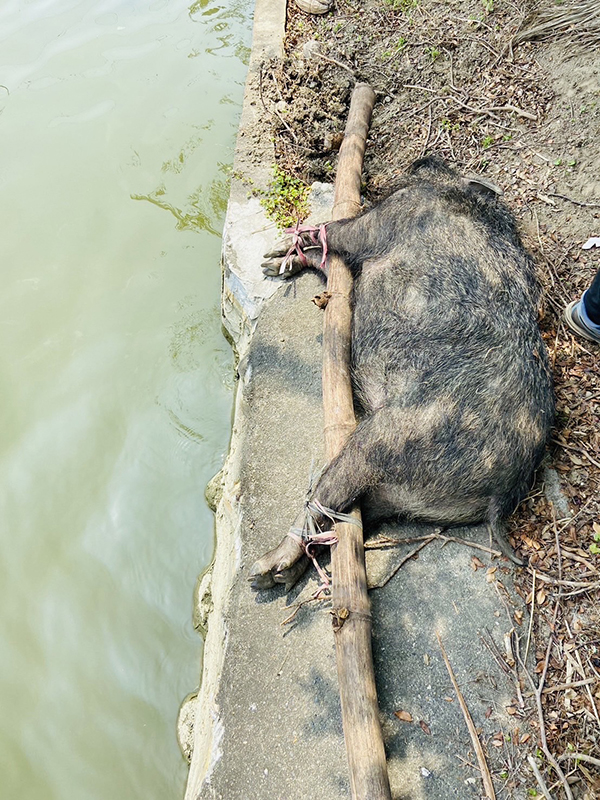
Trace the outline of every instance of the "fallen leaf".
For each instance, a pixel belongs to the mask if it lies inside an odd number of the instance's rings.
[[[413,719],[412,715],[408,712],[403,710],[398,710],[394,712],[396,717],[402,721],[412,723]]]
[[[528,536],[523,534],[522,538],[525,543],[531,548],[539,551],[541,549],[541,545],[538,541],[533,540]]]
[[[545,592],[544,589],[540,589],[537,593],[536,596],[536,601],[538,606],[539,606],[543,605],[547,597]]]
[[[483,562],[475,556],[472,556],[471,561],[471,565],[473,570],[475,571],[480,568],[485,568],[485,566]]]
[[[425,721],[421,720],[420,719],[419,724],[419,725],[424,732],[428,735],[431,735],[431,731],[429,727]]]

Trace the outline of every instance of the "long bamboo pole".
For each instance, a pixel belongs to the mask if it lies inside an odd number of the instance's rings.
[[[352,797],[356,800],[391,800],[391,796],[377,700],[371,645],[371,620],[361,526],[348,523],[337,523],[335,527],[338,543],[332,550],[332,583],[333,625],[344,734],[351,781]],[[351,306],[352,276],[346,264],[339,257],[331,256],[329,262],[328,291],[331,295],[325,312],[323,354],[323,392],[326,458],[330,461],[337,455],[356,425],[350,377]],[[349,114],[339,158],[335,189],[333,220],[355,216],[360,211],[360,188],[363,157],[375,96],[368,84],[357,84],[352,96]],[[356,507],[351,513],[360,523],[360,510]]]

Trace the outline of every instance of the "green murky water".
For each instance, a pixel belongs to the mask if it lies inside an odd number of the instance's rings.
[[[230,430],[230,355],[219,329],[219,235],[228,191],[226,169],[231,160],[250,40],[251,0],[200,0],[192,5],[171,0],[5,0],[0,6],[0,390],[0,800],[165,800],[182,796],[186,770],[175,741],[175,724],[179,702],[197,683],[201,643],[190,622],[194,579],[210,559],[213,542],[212,518],[203,501],[204,484],[220,467]]]

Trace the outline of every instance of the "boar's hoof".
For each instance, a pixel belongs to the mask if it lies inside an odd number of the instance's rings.
[[[296,6],[306,13],[319,15],[327,13],[333,6],[333,0],[296,0]]]
[[[286,262],[285,266],[282,271],[283,258],[278,257],[268,259],[261,264],[262,270],[265,277],[276,277],[289,278],[301,271],[304,268],[298,259],[291,259]]]
[[[290,590],[308,567],[308,559],[304,553],[301,543],[286,535],[275,549],[271,550],[255,562],[250,571],[249,579],[252,588],[257,590],[270,588],[277,584],[285,584],[286,591]]]

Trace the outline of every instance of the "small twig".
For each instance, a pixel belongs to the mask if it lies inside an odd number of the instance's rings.
[[[354,70],[348,66],[341,62],[337,60],[327,56],[319,52],[315,52],[316,57],[331,63],[349,72],[356,81],[356,78]]]
[[[561,691],[565,691],[571,688],[590,685],[598,682],[596,678],[587,678],[583,680],[575,681],[569,683],[559,684],[544,688],[543,694],[551,693]]]
[[[478,44],[487,49],[498,59],[500,58],[500,54],[483,38],[467,36],[466,39],[473,41]],[[486,25],[482,22],[481,23],[482,25]]]
[[[486,627],[486,632],[489,639],[489,643],[484,636],[480,636],[480,640],[488,650],[501,670],[508,676],[513,678],[519,706],[522,711],[526,707],[521,689],[520,682],[515,660],[515,666],[510,666],[505,658],[500,651],[490,631]],[[515,643],[518,648],[518,640],[515,636]]]
[[[295,605],[291,614],[284,620],[279,624],[282,626],[289,624],[293,621],[301,608],[306,605],[310,603],[318,601],[328,600],[331,598],[327,595],[323,594],[319,589],[316,594],[307,599],[300,602]]]
[[[401,559],[400,561],[386,578],[382,581],[376,584],[367,586],[371,590],[375,590],[384,587],[397,573],[406,562],[418,554],[419,551],[432,541],[436,537],[430,536],[412,551]]]
[[[453,59],[453,55],[451,50],[445,50],[449,57],[450,87],[455,91],[460,91],[459,87],[456,87],[454,82]]]
[[[600,208],[600,203],[588,203],[576,200],[567,196],[561,194],[548,192],[547,195],[550,197],[555,197],[572,203],[578,206],[583,207],[596,208]]]
[[[455,161],[456,157],[452,143],[450,131],[446,129],[446,135],[448,142],[449,147],[453,161]]]
[[[542,673],[537,688],[530,673],[518,654],[517,655],[523,669],[533,691],[537,710],[541,748],[550,763],[554,769],[567,796],[568,800],[574,800],[571,790],[565,776],[560,767],[557,761],[549,749],[547,743],[545,722],[541,698],[549,665],[553,641],[553,633],[551,632],[548,641]],[[559,602],[557,602],[554,609],[552,629],[554,629],[558,613],[559,606]]]
[[[590,756],[586,754],[575,752],[565,752],[557,759],[560,761],[570,759],[592,764],[596,766],[600,766],[600,759]]]
[[[571,552],[567,549],[564,549],[563,552],[564,557],[582,564],[587,567],[588,571],[593,574],[598,574],[598,569],[594,567],[592,563],[587,559],[583,558],[583,557]]]
[[[259,94],[262,105],[266,113],[270,113],[278,118],[279,120],[288,131],[296,142],[298,141],[297,137],[295,133],[285,121],[281,116],[276,109],[270,110],[268,109],[264,100],[263,93],[262,81],[263,73],[263,66],[261,63],[259,73]]]
[[[600,728],[600,717],[598,711],[598,709],[591,691],[589,684],[585,684],[586,692],[595,716],[597,724]],[[575,656],[579,666],[582,679],[587,680],[587,676],[585,671],[579,650],[575,650]]]
[[[585,449],[570,445],[562,441],[554,439],[550,439],[551,442],[560,446],[564,448],[581,454],[587,457],[589,461],[597,467],[600,468],[600,462],[597,461],[590,456]]]
[[[481,635],[479,638],[483,645],[487,648],[497,665],[507,676],[511,674],[512,671],[506,660],[502,655],[497,645],[488,629],[485,629],[490,641]]]
[[[571,590],[573,591],[563,593],[562,596],[564,598],[568,598],[578,596],[582,594],[586,594],[591,591],[593,591],[600,588],[600,582],[597,582],[581,588]]]
[[[428,115],[428,125],[427,134],[419,156],[419,158],[422,158],[426,151],[429,143],[431,133],[432,123],[432,108],[429,104]]]
[[[555,536],[555,541],[557,553],[558,568],[558,572],[559,580],[562,580],[563,574],[562,554],[561,550],[559,534],[557,527],[556,520],[556,516],[553,502],[551,505],[552,513],[553,525]]]
[[[463,714],[472,742],[474,747],[486,794],[488,800],[495,800],[496,797],[490,773],[481,744],[475,726],[457,682],[451,665],[441,640],[439,633],[435,632],[443,658]]]
[[[518,108],[518,107],[511,105],[504,105],[502,106],[492,106],[487,110],[494,111],[506,111],[514,113],[519,116],[529,119],[533,121],[537,121],[537,115],[527,111]]]
[[[528,753],[527,760],[533,772],[544,797],[548,800],[553,800],[545,783],[537,765],[533,757]]]
[[[537,571],[537,578],[543,582],[555,585],[569,587],[586,591],[590,591],[599,587],[600,585],[600,581],[589,582],[579,581],[561,580]]]
[[[478,109],[471,106],[465,103],[457,97],[449,98],[453,100],[466,110],[478,115],[488,116],[494,120],[500,121],[500,117],[495,114],[487,109]]]
[[[531,640],[533,625],[534,615],[535,601],[536,579],[536,571],[537,570],[533,569],[533,574],[532,597],[531,607],[526,646],[524,657],[524,662],[527,663],[528,656]]]
[[[502,557],[502,552],[462,538],[447,536],[440,533],[433,533],[425,536],[398,539],[391,537],[382,536],[371,542],[365,542],[365,549],[376,549],[380,547],[401,545],[436,539],[441,541],[445,544],[451,542],[477,549],[497,557]]]
[[[403,84],[402,86],[403,88],[420,90],[423,91],[434,94],[438,94],[438,90],[427,87],[411,84]]]

